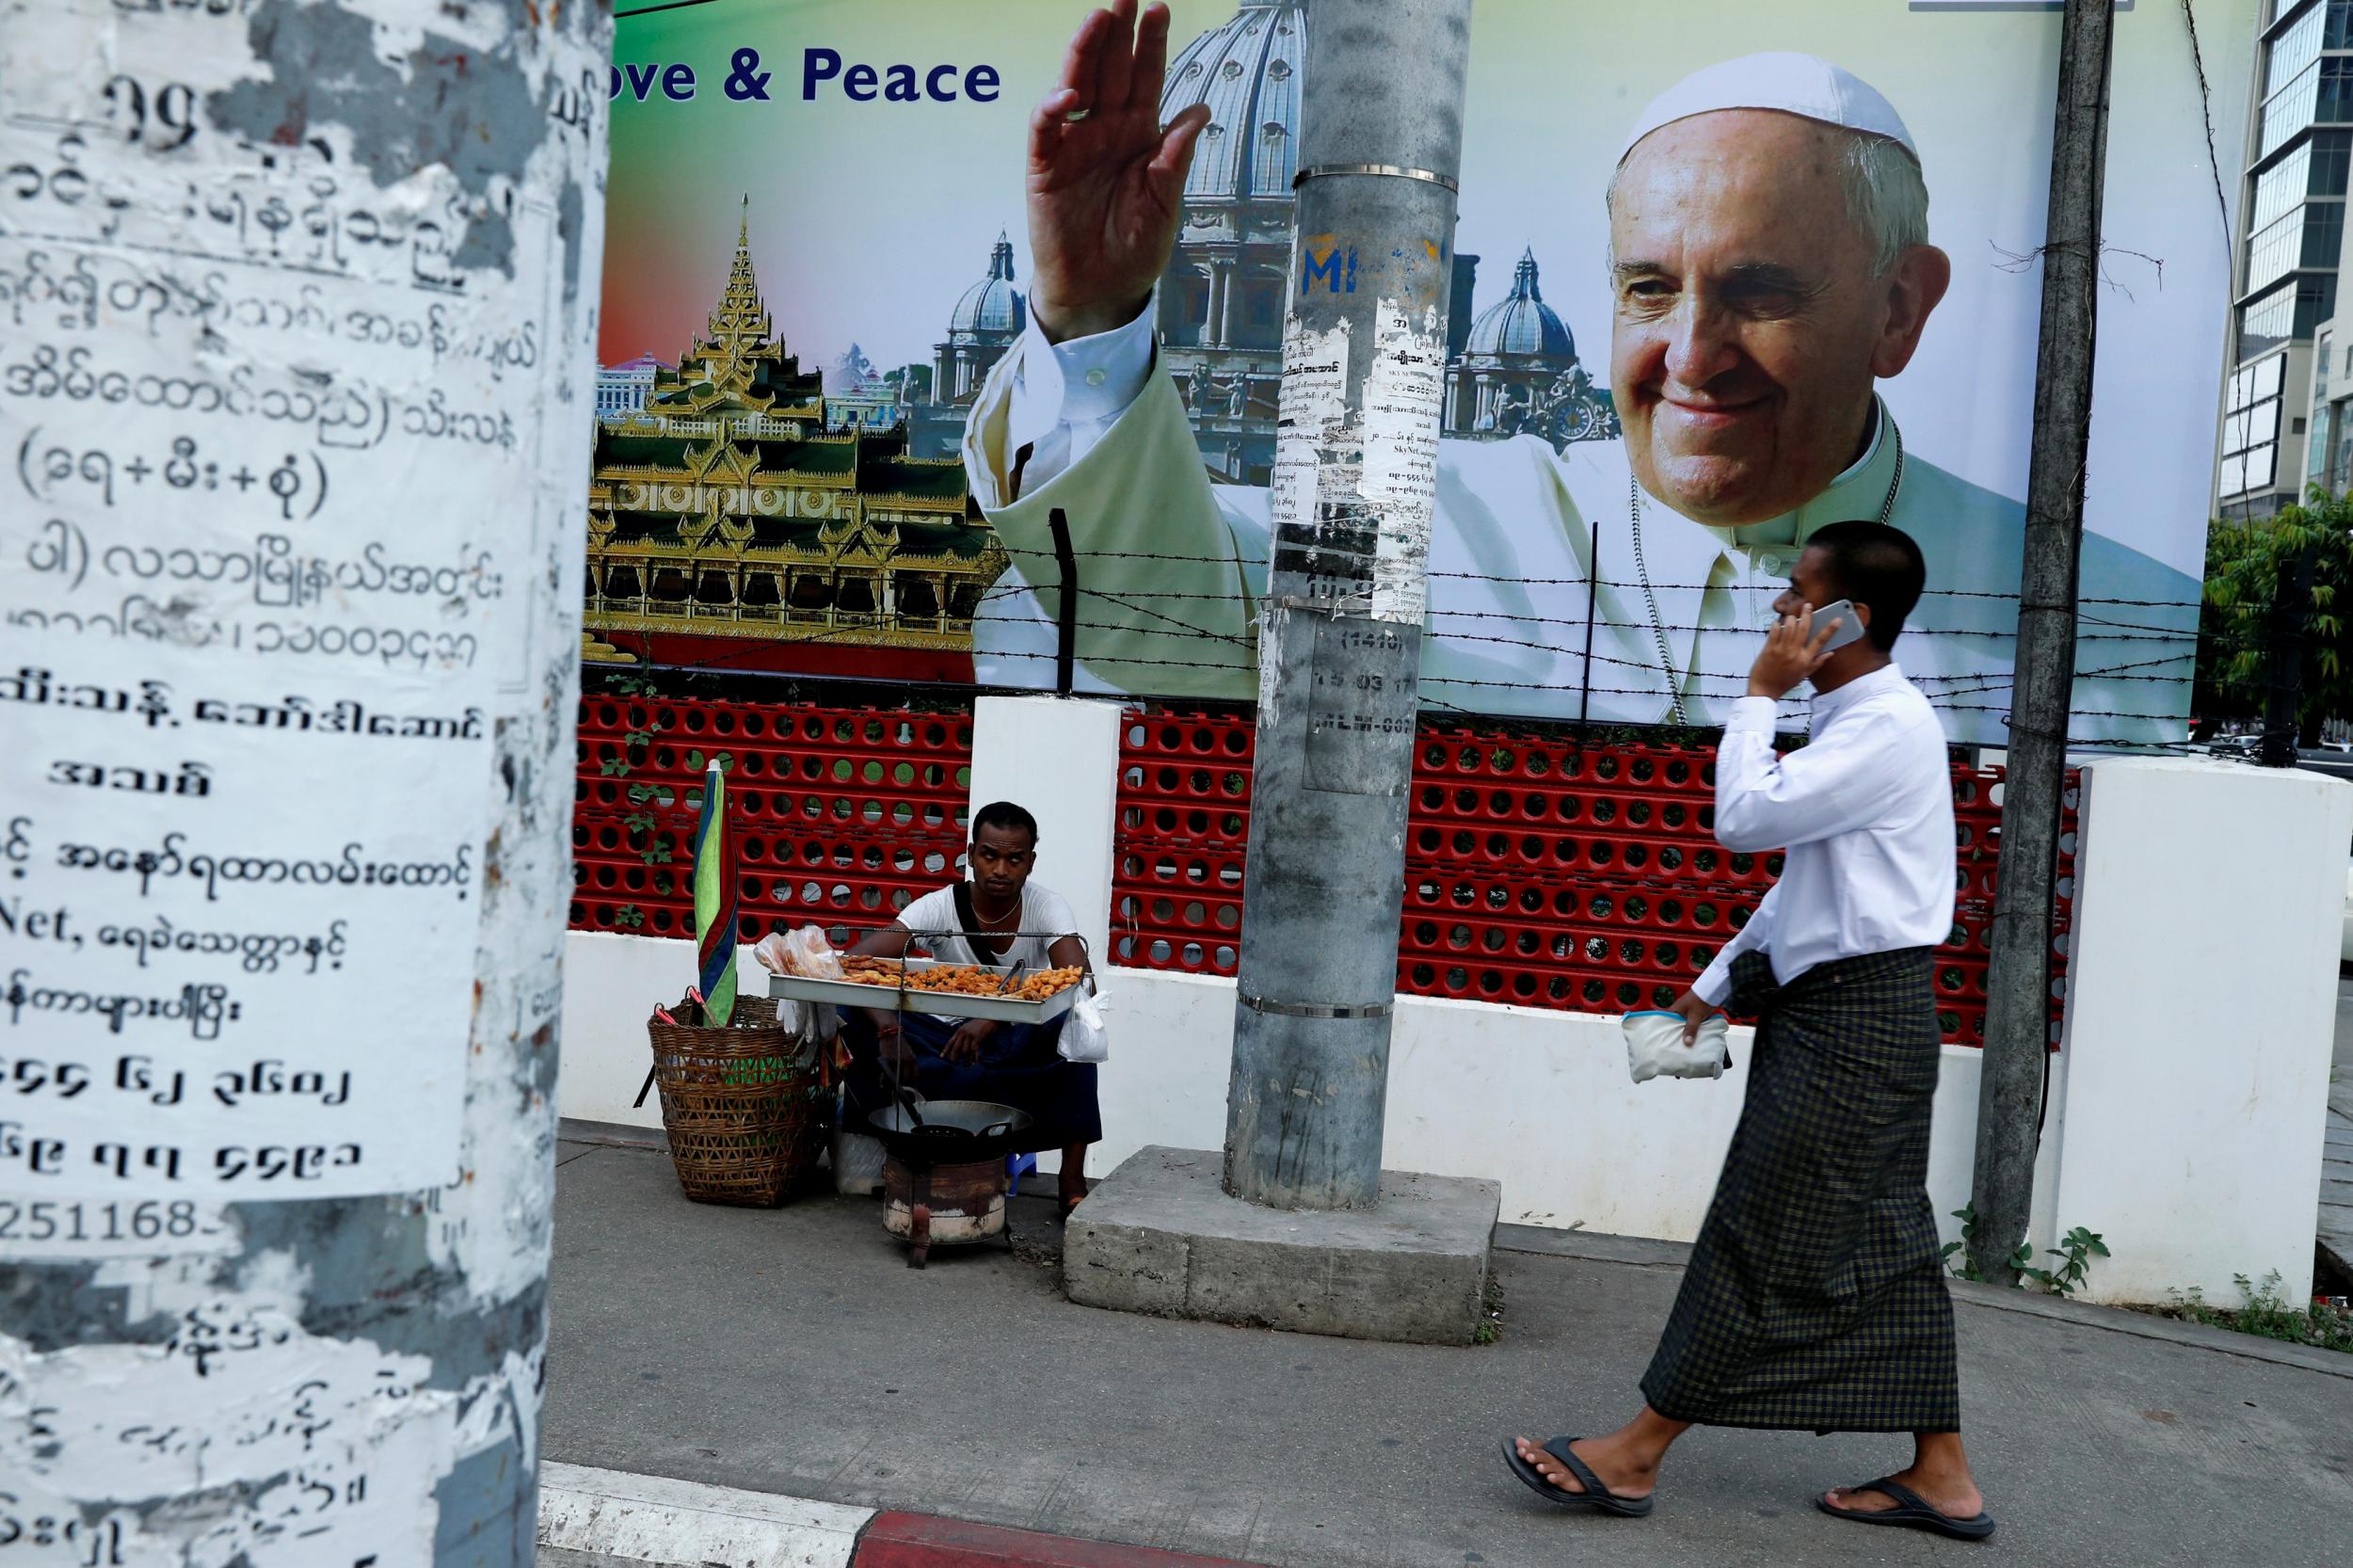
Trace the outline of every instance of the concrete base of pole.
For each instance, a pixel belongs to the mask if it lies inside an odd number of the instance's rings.
[[[1384,1171],[1380,1205],[1368,1210],[1277,1210],[1236,1200],[1221,1189],[1222,1154],[1156,1145],[1141,1149],[1097,1186],[1070,1219],[1063,1253],[1066,1288],[1073,1302],[1108,1309],[1347,1337],[1434,1344],[1470,1344],[1481,1320],[1501,1194],[1497,1182]]]

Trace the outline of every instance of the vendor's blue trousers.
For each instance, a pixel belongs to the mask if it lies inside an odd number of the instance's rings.
[[[1001,1024],[984,1040],[979,1062],[949,1062],[941,1052],[960,1022],[911,1012],[901,1015],[902,1038],[916,1060],[913,1087],[927,1099],[969,1099],[1004,1104],[1028,1112],[1034,1121],[1009,1147],[1009,1152],[1032,1152],[1097,1142],[1102,1136],[1095,1063],[1067,1063],[1057,1054],[1056,1045],[1067,1014],[1041,1025]],[[864,1130],[869,1113],[891,1103],[892,1079],[879,1061],[875,1025],[863,1012],[844,1009],[841,1021],[854,1059],[846,1078],[845,1123],[854,1130]]]

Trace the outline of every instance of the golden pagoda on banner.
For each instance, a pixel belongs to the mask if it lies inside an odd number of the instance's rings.
[[[590,491],[584,656],[591,661],[921,679],[970,679],[971,616],[1007,561],[973,503],[958,458],[910,456],[905,422],[875,429],[859,419],[831,420],[820,372],[805,372],[776,338],[753,272],[746,215],[724,292],[700,337],[674,369],[638,360],[636,394],[600,404]]]

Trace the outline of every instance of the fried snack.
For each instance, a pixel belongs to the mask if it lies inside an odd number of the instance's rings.
[[[971,965],[941,965],[910,968],[894,960],[846,956],[842,959],[843,978],[853,983],[936,994],[997,997],[1026,1001],[1043,1001],[1078,983],[1083,971],[1076,968],[1054,968],[1025,976],[1017,985],[1006,989],[1004,973]]]
[[[1041,971],[1025,978],[1015,994],[1024,1000],[1043,1000],[1077,984],[1081,977],[1082,969],[1076,968],[1064,968]]]

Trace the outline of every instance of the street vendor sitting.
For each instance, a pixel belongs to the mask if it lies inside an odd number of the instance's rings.
[[[1067,1014],[1032,1025],[868,1008],[843,1011],[844,1031],[854,1057],[846,1083],[853,1128],[891,1101],[894,1075],[927,1098],[986,1100],[1017,1108],[1034,1118],[1021,1150],[1061,1149],[1060,1197],[1065,1215],[1085,1196],[1084,1162],[1087,1146],[1102,1136],[1095,1064],[1064,1061],[1056,1048]],[[890,926],[858,939],[850,953],[899,959],[917,941],[941,963],[1026,967],[1027,972],[1080,968],[1084,959],[1072,909],[1060,895],[1031,880],[1038,835],[1036,820],[1019,805],[998,801],[973,815],[968,881],[938,889],[908,904]]]

